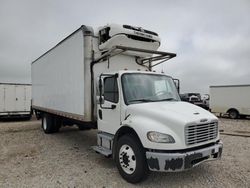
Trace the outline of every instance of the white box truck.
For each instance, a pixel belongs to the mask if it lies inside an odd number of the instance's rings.
[[[217,117],[205,110],[192,104],[181,101],[172,77],[152,71],[154,66],[176,56],[176,54],[157,50],[160,45],[160,39],[157,33],[139,27],[111,24],[99,28],[95,34],[91,27],[82,26],[54,47],[41,56],[32,63],[32,92],[33,108],[42,120],[42,128],[45,133],[53,133],[59,131],[60,126],[77,124],[80,129],[98,128],[97,145],[92,147],[96,152],[113,158],[122,177],[129,182],[134,183],[141,181],[146,177],[149,170],[165,172],[174,171],[182,171],[193,167],[205,161],[220,159],[222,151],[222,144],[219,137]]]
[[[229,118],[235,119],[241,116],[250,116],[250,85],[221,85],[219,86],[210,86],[210,108],[212,112],[220,114],[228,114]]]
[[[0,83],[0,118],[8,118],[19,117],[28,118],[30,119],[32,114],[31,105],[31,84],[27,84],[7,83]]]

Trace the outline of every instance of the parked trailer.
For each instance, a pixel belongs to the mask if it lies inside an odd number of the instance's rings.
[[[235,119],[241,116],[246,116],[250,115],[250,85],[223,85],[219,86],[210,86],[210,107],[212,112],[222,114],[228,114],[230,118]]]
[[[139,27],[111,24],[98,29],[95,35],[92,27],[82,26],[73,33],[32,63],[32,92],[33,108],[42,118],[42,127],[45,133],[51,133],[58,132],[61,126],[77,124],[80,129],[98,128],[97,145],[92,147],[96,152],[113,158],[122,177],[129,182],[134,183],[141,181],[145,178],[149,170],[154,171],[180,171],[188,169],[205,161],[220,159],[222,151],[222,144],[219,137],[218,126],[218,119],[211,113],[195,105],[181,101],[172,77],[152,71],[153,67],[176,56],[176,54],[157,50],[160,45],[160,39],[157,33]]]
[[[0,118],[24,117],[31,118],[32,113],[31,106],[31,84],[27,84],[7,83],[0,83]]]

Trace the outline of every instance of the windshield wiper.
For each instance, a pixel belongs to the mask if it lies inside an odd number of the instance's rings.
[[[154,102],[156,100],[146,99],[142,99],[144,98],[140,99],[136,99],[128,101],[129,102]]]
[[[177,99],[173,98],[164,98],[166,99],[155,100],[158,101],[179,101]]]
[[[157,100],[147,99],[141,98],[143,99],[136,99],[128,101],[129,102],[152,102],[167,101],[178,101],[174,98],[168,98]]]

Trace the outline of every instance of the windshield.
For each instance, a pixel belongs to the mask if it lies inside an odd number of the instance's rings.
[[[179,101],[180,99],[175,85],[171,77],[170,77],[163,75],[144,74],[138,73],[127,73],[122,76],[122,80],[123,92],[126,105],[127,104],[131,104],[145,102],[171,101]]]

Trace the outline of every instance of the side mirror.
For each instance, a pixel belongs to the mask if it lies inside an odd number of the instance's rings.
[[[178,93],[180,93],[180,83],[179,79],[173,79],[175,85],[177,89]]]
[[[103,96],[104,94],[104,81],[101,77],[99,80],[99,88],[100,96]]]
[[[99,100],[99,104],[104,104],[104,96],[102,95],[100,95]]]
[[[104,82],[102,78],[100,78],[99,81],[98,86],[99,84],[99,101],[98,101],[100,105],[103,104],[104,104]]]

